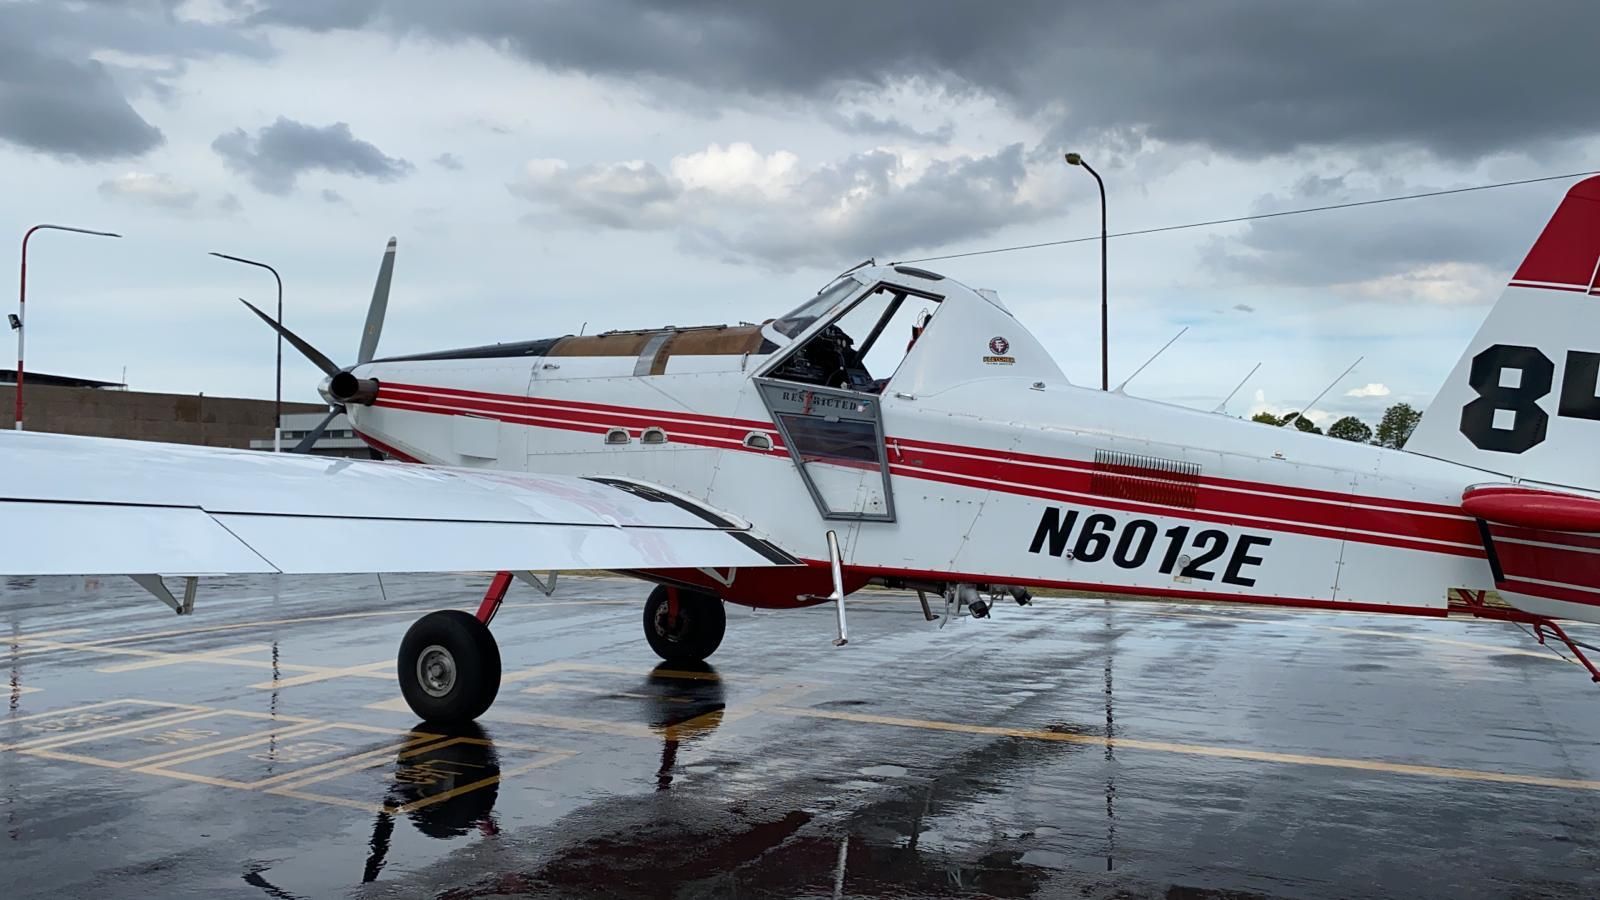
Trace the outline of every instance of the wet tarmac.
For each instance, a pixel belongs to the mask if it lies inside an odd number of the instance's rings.
[[[514,896],[655,898],[870,897],[1600,897],[1600,687],[1508,625],[1193,605],[1047,599],[939,630],[906,598],[862,595],[852,607],[850,646],[832,647],[832,609],[763,614],[731,607],[726,640],[710,666],[684,671],[659,665],[640,635],[643,586],[623,579],[567,578],[549,600],[519,583],[494,625],[508,672],[497,703],[476,729],[446,734],[419,726],[398,699],[393,654],[409,622],[432,608],[473,606],[486,577],[223,579],[203,585],[194,618],[179,620],[124,580],[11,580],[0,594],[0,664],[10,684],[0,722],[0,897],[467,898]]]

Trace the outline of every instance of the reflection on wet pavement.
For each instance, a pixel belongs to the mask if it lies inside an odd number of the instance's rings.
[[[396,699],[392,653],[409,621],[436,606],[471,606],[484,577],[387,579],[232,579],[203,593],[193,620],[173,620],[115,581],[10,579],[0,597],[0,665],[7,667],[8,707],[0,717],[0,876],[10,897],[954,897],[1567,897],[1600,895],[1600,696],[1571,667],[1496,625],[1186,605],[1055,601],[938,631],[922,622],[914,598],[862,596],[846,649],[830,646],[831,611],[730,615],[728,638],[710,665],[660,665],[637,634],[643,587],[621,579],[570,579],[552,600],[514,595],[494,624],[508,673],[498,702],[478,726],[447,732],[417,723]]]

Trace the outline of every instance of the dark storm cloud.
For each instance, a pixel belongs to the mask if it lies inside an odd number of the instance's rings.
[[[22,147],[58,156],[94,161],[136,156],[163,143],[163,133],[136,112],[102,65],[92,60],[78,62],[43,56],[0,30],[0,139]]]
[[[180,18],[173,10],[174,4],[152,0],[114,3],[101,1],[86,11],[59,3],[0,3],[0,140],[60,157],[96,161],[137,156],[163,143],[163,133],[133,108],[128,97],[143,90],[161,95],[169,79],[181,73],[185,60],[222,53],[265,55],[264,44],[229,29]],[[155,65],[134,71],[96,61],[92,55],[103,49],[138,56]]]
[[[220,135],[211,146],[230,168],[248,176],[255,186],[266,193],[281,195],[291,193],[298,175],[313,170],[391,181],[405,176],[414,168],[406,160],[388,156],[371,143],[355,138],[346,122],[319,127],[280,117],[274,123],[261,129],[253,137],[240,129]]]
[[[854,0],[816,0],[806,3],[750,3],[739,0],[553,0],[536,4],[513,0],[340,0],[336,2],[265,0],[253,20],[316,30],[376,26],[447,40],[478,41],[553,70],[689,85],[709,93],[799,97],[826,103],[905,80],[991,97],[1056,129],[1051,142],[1104,134],[1141,135],[1251,158],[1309,147],[1399,144],[1422,147],[1444,157],[1467,158],[1594,133],[1600,120],[1595,37],[1600,31],[1600,4],[1542,0],[1514,4],[1493,0],[1351,0],[1306,4],[1253,0],[1105,2],[1034,0],[989,4],[942,0],[859,3]]]

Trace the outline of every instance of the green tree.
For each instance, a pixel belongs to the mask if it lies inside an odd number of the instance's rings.
[[[1365,443],[1372,439],[1373,433],[1372,428],[1354,416],[1346,416],[1331,424],[1326,434],[1336,438],[1361,443]]]
[[[1376,430],[1373,442],[1381,446],[1392,448],[1403,448],[1420,420],[1422,413],[1406,403],[1402,402],[1390,406],[1386,409]]]
[[[1281,419],[1285,423],[1292,422],[1295,428],[1299,431],[1318,434],[1323,434],[1322,429],[1315,425],[1313,422],[1296,411],[1288,413]]]
[[[1253,415],[1251,421],[1265,424],[1275,427],[1283,425],[1283,419],[1264,411]]]

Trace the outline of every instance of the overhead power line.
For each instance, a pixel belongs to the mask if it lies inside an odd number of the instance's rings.
[[[1599,170],[1502,182],[1406,195],[1288,210],[1136,230],[1108,234],[1108,238],[1136,236],[1321,212],[1488,190],[1590,176],[1600,174]],[[1097,235],[1021,245],[986,249],[897,261],[901,263],[920,263],[1065,245],[1101,240],[1101,235]]]

